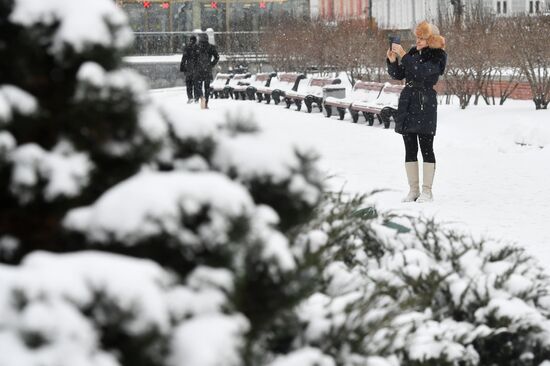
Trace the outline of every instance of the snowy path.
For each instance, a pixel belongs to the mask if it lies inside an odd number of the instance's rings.
[[[327,119],[318,112],[310,114],[288,110],[281,106],[267,105],[249,101],[211,100],[211,110],[201,111],[196,104],[186,106],[182,89],[168,89],[152,92],[156,99],[190,118],[198,119],[209,118],[222,120],[227,112],[253,114],[274,144],[293,141],[302,145],[314,147],[322,156],[321,165],[331,176],[330,185],[336,190],[342,187],[349,192],[365,192],[381,188],[389,190],[371,197],[380,209],[432,216],[478,235],[518,242],[550,268],[550,111],[535,111],[531,102],[510,101],[503,106],[492,107],[482,106],[459,110],[457,106],[440,106],[438,133],[435,142],[437,166],[434,188],[435,201],[429,204],[401,203],[400,200],[407,190],[403,161],[404,151],[401,137],[393,131],[350,122],[349,115],[343,122],[335,118]],[[525,142],[547,147],[521,146],[515,142]]]

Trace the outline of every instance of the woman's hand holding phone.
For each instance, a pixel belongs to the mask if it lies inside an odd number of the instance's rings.
[[[391,52],[398,55],[402,58],[406,53],[402,46],[399,44],[393,43],[392,45]]]
[[[397,57],[396,53],[395,53],[390,49],[388,49],[387,53],[387,57],[391,63],[393,63],[395,62]]]

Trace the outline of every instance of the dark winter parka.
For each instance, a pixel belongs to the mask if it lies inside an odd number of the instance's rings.
[[[432,48],[425,48],[419,51],[414,46],[401,60],[393,63],[387,60],[388,72],[392,78],[399,80],[406,79],[406,85],[401,94],[399,100],[395,131],[402,134],[412,133],[416,134],[435,135],[437,124],[437,95],[433,87],[445,70],[447,58],[446,52],[442,49]]]
[[[219,56],[217,50],[215,46],[209,43],[207,38],[200,37],[198,45],[196,51],[196,66],[195,70],[196,74],[196,78],[199,80],[212,80],[212,68],[217,64],[219,60]]]
[[[189,43],[184,47],[183,53],[180,65],[180,72],[184,72],[187,79],[194,79],[195,75],[196,61],[196,53],[197,46],[196,41],[196,37],[192,36]]]

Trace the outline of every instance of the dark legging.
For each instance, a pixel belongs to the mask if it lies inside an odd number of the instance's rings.
[[[194,93],[195,83],[194,79],[190,77],[186,77],[186,87],[187,95],[189,100],[193,100],[194,98]]]
[[[404,134],[403,137],[405,145],[406,154],[405,161],[408,162],[413,162],[418,161],[417,155],[418,153],[418,144],[420,147],[424,163],[436,163],[433,148],[434,135],[430,135]]]

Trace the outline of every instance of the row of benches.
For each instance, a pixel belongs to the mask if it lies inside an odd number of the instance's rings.
[[[342,94],[336,98],[331,91],[340,89],[341,80],[337,78],[317,77],[310,77],[297,73],[279,73],[237,74],[233,75],[218,73],[211,85],[211,93],[214,98],[230,98],[235,99],[265,101],[268,105],[272,99],[276,105],[283,101],[288,109],[293,103],[300,112],[303,103],[310,114],[315,106],[328,117],[332,116],[334,110],[338,113],[340,120],[344,119],[347,110],[356,124],[361,113],[370,126],[374,125],[375,118],[388,129],[397,111],[398,98],[404,86],[372,82],[357,81],[354,86],[350,95],[342,98]]]

